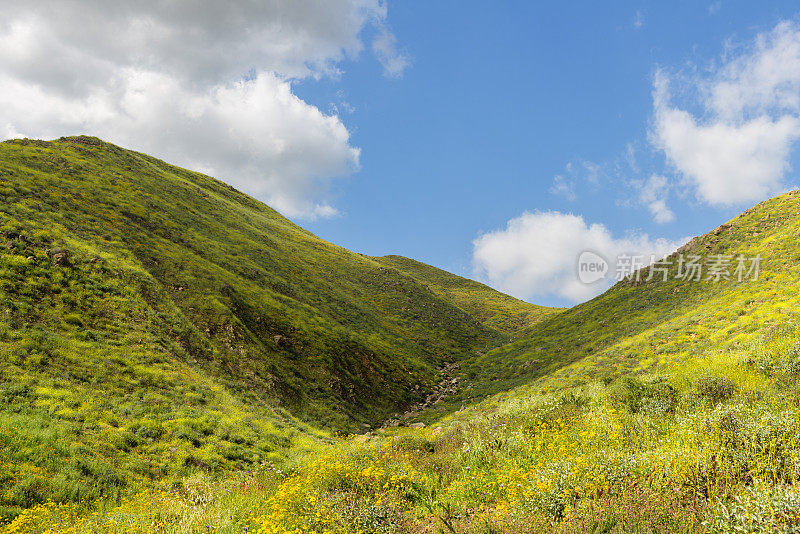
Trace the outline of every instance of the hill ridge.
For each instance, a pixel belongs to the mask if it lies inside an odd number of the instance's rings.
[[[774,306],[790,307],[800,303],[797,290],[791,285],[776,292],[774,279],[800,280],[800,272],[793,262],[797,257],[794,247],[800,235],[800,190],[794,190],[764,201],[702,235],[696,236],[670,256],[669,281],[663,282],[656,277],[647,281],[652,266],[640,270],[638,282],[635,275],[630,275],[593,299],[538,322],[521,332],[516,339],[463,363],[468,377],[481,385],[453,401],[460,402],[472,396],[480,397],[542,379],[550,383],[554,372],[561,376],[577,375],[563,380],[563,387],[604,373],[619,374],[625,369],[639,371],[682,360],[687,350],[686,340],[671,338],[655,351],[646,344],[649,336],[660,340],[666,326],[694,321],[700,310],[712,316],[729,331],[755,314]],[[758,280],[739,283],[734,280],[687,282],[675,278],[680,254],[699,256],[704,264],[711,256],[737,254],[753,257],[760,255],[761,274]],[[724,308],[739,307],[748,311],[722,319],[722,310],[711,307],[708,302],[725,303]],[[620,354],[629,354],[630,361],[614,356]],[[643,359],[636,351],[648,353]]]
[[[50,141],[11,140],[0,143],[0,415],[0,443],[16,443],[0,449],[0,464],[16,466],[0,480],[0,505],[24,507],[50,496],[57,499],[96,498],[142,480],[181,475],[196,469],[237,470],[267,461],[280,462],[335,432],[363,431],[424,398],[439,381],[437,368],[503,341],[506,337],[401,271],[322,240],[256,200],[215,179],[86,135]],[[48,428],[74,437],[65,441]]]

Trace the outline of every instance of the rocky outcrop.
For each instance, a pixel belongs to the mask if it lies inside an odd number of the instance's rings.
[[[430,408],[442,402],[447,397],[455,393],[458,389],[460,380],[455,374],[459,367],[457,363],[451,363],[444,366],[440,369],[440,375],[441,379],[437,386],[427,395],[424,400],[414,405],[401,415],[392,419],[387,420],[382,426],[382,428],[402,426],[408,426],[412,428],[421,428],[425,425],[421,423],[413,423],[409,424],[406,422],[417,418],[423,410]]]

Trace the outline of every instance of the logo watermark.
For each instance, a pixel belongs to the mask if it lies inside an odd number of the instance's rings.
[[[680,254],[659,259],[656,255],[641,255],[621,254],[616,257],[612,279],[619,281],[626,280],[640,282],[676,280],[702,282],[736,281],[741,282],[758,280],[760,273],[761,255],[749,256],[733,254],[720,254],[705,256]],[[592,284],[607,277],[611,272],[609,262],[601,255],[593,251],[584,251],[579,256],[577,264],[577,274],[580,281],[585,284]]]
[[[578,261],[578,276],[581,282],[585,284],[592,284],[604,278],[609,270],[609,264],[602,256],[592,251],[585,251],[580,254]]]

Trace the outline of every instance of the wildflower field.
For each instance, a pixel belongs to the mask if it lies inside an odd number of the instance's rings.
[[[566,310],[536,307],[449,273],[401,257],[370,258],[325,243],[256,201],[211,179],[91,138],[0,143],[0,379],[0,533],[139,533],[448,534],[568,532],[800,532],[800,196],[795,191],[762,203],[683,247],[697,257],[743,255],[762,258],[759,279],[706,281],[627,279],[590,301]]]
[[[710,354],[663,375],[625,375],[613,381],[596,381],[555,393],[523,393],[486,401],[447,417],[436,426],[420,429],[387,429],[365,437],[342,437],[282,468],[267,465],[248,473],[217,477],[200,474],[114,500],[62,504],[47,502],[26,510],[3,528],[4,533],[242,532],[277,533],[345,533],[638,532],[788,532],[800,527],[800,389],[795,385],[800,371],[800,335],[787,329],[757,340],[749,350]]]

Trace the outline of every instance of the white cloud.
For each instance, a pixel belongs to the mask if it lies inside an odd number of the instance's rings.
[[[405,69],[411,64],[411,60],[407,53],[398,50],[397,40],[395,36],[390,32],[386,28],[382,27],[373,41],[372,48],[375,55],[383,67],[385,76],[397,78],[401,77]]]
[[[626,144],[624,156],[624,161],[628,168],[635,173],[639,173],[640,169],[636,157],[636,149],[633,143],[630,142]]]
[[[675,220],[675,215],[662,199],[657,199],[648,203],[648,208],[656,223],[667,223]]]
[[[669,76],[661,70],[656,76],[654,86],[654,122],[651,138],[656,147],[662,150],[670,163],[683,175],[686,183],[693,187],[699,200],[716,205],[726,205],[760,200],[785,188],[784,177],[790,166],[789,160],[794,144],[800,135],[800,30],[793,23],[783,22],[769,32],[758,35],[753,44],[742,50],[732,50],[726,62],[708,76],[689,80]],[[679,89],[698,96],[705,113],[698,117],[674,104],[670,84],[679,85]]]
[[[583,251],[590,251],[597,253],[608,261],[611,267],[611,278],[615,273],[614,264],[617,257],[622,254],[641,255],[649,261],[651,253],[658,259],[674,251],[682,243],[663,239],[651,239],[647,234],[636,234],[616,239],[603,224],[587,224],[581,216],[557,212],[528,212],[509,221],[506,228],[481,235],[473,241],[473,261],[476,275],[501,290],[521,298],[530,298],[553,295],[579,302],[595,296],[609,287],[610,283],[607,279],[590,285],[584,284],[579,280],[576,271],[578,258]]]
[[[576,199],[575,189],[573,181],[561,175],[556,175],[554,178],[553,184],[550,189],[550,193],[557,196],[562,196],[570,201],[575,201]]]
[[[85,0],[18,2],[0,0],[0,124],[5,138],[22,136],[47,138],[85,133],[205,171],[263,199],[289,216],[312,217],[332,216],[337,212],[325,199],[331,180],[349,174],[359,167],[359,149],[352,146],[348,129],[336,115],[328,115],[292,94],[292,80],[338,75],[340,61],[358,56],[364,47],[361,34],[372,25],[383,45],[375,51],[386,70],[397,76],[405,66],[386,24],[386,4],[381,0],[238,1],[228,2],[147,0],[140,2]]]
[[[653,175],[641,186],[639,198],[639,201],[647,206],[656,223],[666,223],[671,222],[675,219],[675,215],[667,205],[666,200],[669,189],[668,180],[663,176],[657,175]]]
[[[554,195],[561,196],[570,201],[577,200],[576,185],[582,188],[586,185],[596,188],[601,185],[601,176],[605,179],[605,172],[602,166],[596,163],[585,160],[580,160],[576,162],[568,162],[565,166],[564,173],[555,176],[549,192]]]
[[[586,178],[588,182],[594,184],[598,184],[600,180],[602,169],[600,165],[590,161],[582,161],[582,166],[586,173]]]
[[[385,32],[386,4],[377,0],[277,0],[268,2],[252,0],[223,1],[191,0],[180,2],[161,0],[142,0],[135,2],[91,0],[45,0],[34,2],[17,2],[3,0],[0,4],[4,16],[0,24],[4,45],[0,52],[0,62],[4,68],[29,81],[41,82],[67,90],[106,80],[106,71],[121,65],[135,65],[143,69],[173,72],[179,78],[204,84],[236,79],[252,68],[266,68],[286,78],[337,73],[336,63],[348,56],[354,57],[364,48],[359,35],[367,24],[378,25]]]
[[[800,111],[800,30],[795,23],[781,22],[770,32],[759,34],[751,46],[738,55],[733,50],[733,56],[723,65],[712,79],[706,80],[701,88],[705,92],[708,105],[720,118],[731,120],[739,120],[748,113],[764,114],[769,112]]]

